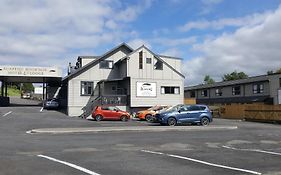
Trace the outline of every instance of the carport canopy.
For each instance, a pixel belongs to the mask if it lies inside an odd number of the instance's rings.
[[[4,96],[4,86],[6,90],[5,95],[6,97],[7,95],[7,83],[13,82],[16,83],[43,83],[44,88],[46,83],[51,84],[60,85],[62,77],[62,70],[56,67],[36,67],[16,66],[7,66],[3,65],[5,66],[0,66],[0,74],[1,88],[1,92],[0,96]]]

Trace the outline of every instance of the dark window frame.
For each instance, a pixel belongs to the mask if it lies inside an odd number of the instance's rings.
[[[143,69],[143,51],[140,51],[139,54],[139,69]]]
[[[191,98],[195,98],[196,96],[196,92],[197,91],[194,90],[190,91],[190,96]]]
[[[170,94],[179,95],[180,93],[180,87],[178,86],[161,86],[160,92],[162,93],[160,94]],[[175,89],[177,88],[178,89],[178,93],[174,93],[177,91]],[[162,92],[162,88],[164,88],[164,93]]]
[[[81,81],[80,86],[80,96],[91,96],[94,90],[94,82],[92,81]],[[82,89],[84,89],[84,94],[82,90]],[[92,89],[89,89],[90,88]]]
[[[236,96],[237,94],[237,96],[240,95],[241,95],[241,86],[239,85],[237,86],[233,86],[232,89],[232,95]]]
[[[222,88],[216,88],[215,92],[216,96],[222,96]]]
[[[154,70],[163,70],[164,65],[163,61],[160,60],[155,57],[154,57],[156,61],[154,64]]]
[[[113,69],[113,62],[115,61],[111,60],[102,60],[101,62],[100,60],[99,67],[101,69]],[[112,66],[111,68],[110,66],[110,62]]]
[[[146,63],[148,64],[152,64],[152,58],[146,58]]]
[[[264,84],[262,83],[256,83],[258,84],[253,84],[253,94],[260,94],[264,93]]]
[[[208,96],[208,90],[206,89],[202,90],[201,91],[201,96],[206,97]]]

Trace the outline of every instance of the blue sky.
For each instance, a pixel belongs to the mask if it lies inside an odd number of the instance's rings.
[[[123,42],[128,43],[131,47],[136,48],[144,44],[156,53],[179,57],[183,58],[182,71],[186,77],[185,85],[191,85],[202,83],[204,76],[208,74],[219,82],[223,74],[231,72],[235,70],[244,72],[251,76],[264,74],[269,70],[275,70],[281,67],[281,36],[280,32],[281,24],[281,0],[271,0],[142,0],[132,0],[128,1],[122,0],[62,0],[0,0],[0,65],[49,66],[57,66],[66,70],[69,61],[74,63],[78,55],[99,55]]]

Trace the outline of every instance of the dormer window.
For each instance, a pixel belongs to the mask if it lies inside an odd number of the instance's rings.
[[[154,67],[155,70],[163,70],[163,62],[158,59],[155,58],[155,62]]]
[[[102,60],[99,65],[100,65],[100,69],[112,69],[113,67],[113,61],[111,60]]]
[[[143,51],[139,52],[139,69],[143,69],[143,52],[141,52]]]

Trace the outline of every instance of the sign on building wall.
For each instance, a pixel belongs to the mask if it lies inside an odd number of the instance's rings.
[[[156,97],[156,83],[146,82],[137,82],[137,96],[140,97]]]
[[[53,67],[32,67],[14,66],[1,66],[0,64],[0,76],[21,76],[38,77],[42,77],[42,76],[46,77],[50,76],[51,77],[61,77],[62,72],[61,71],[59,68]]]
[[[278,104],[281,105],[281,89],[279,89],[278,92]]]

